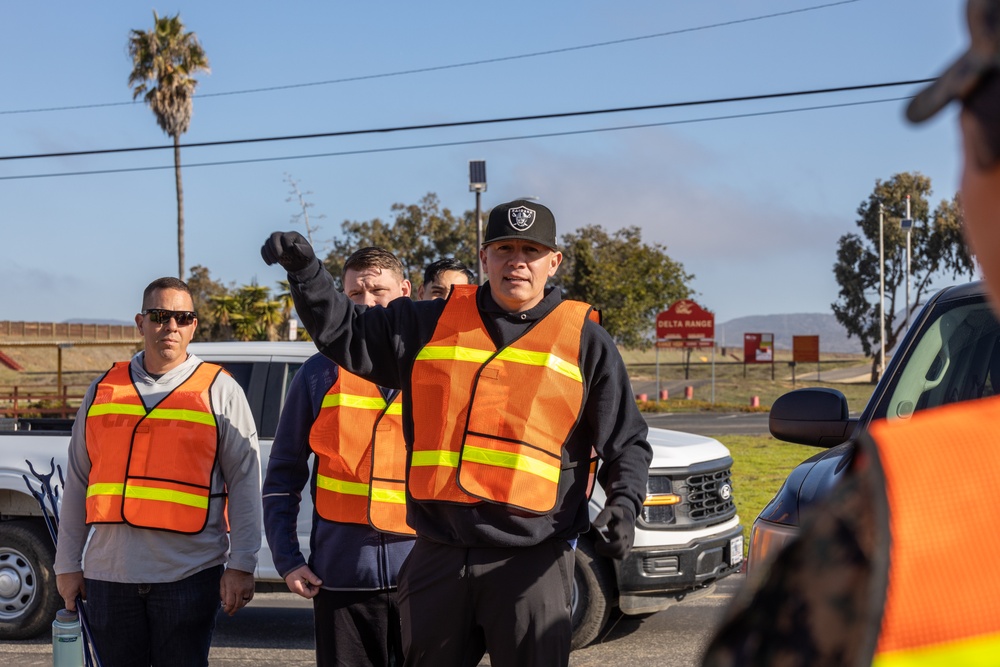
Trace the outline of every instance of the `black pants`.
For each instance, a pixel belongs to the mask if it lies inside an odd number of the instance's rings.
[[[211,641],[220,604],[220,582],[225,566],[217,565],[175,582],[155,583],[123,583],[86,579],[88,617],[101,664],[111,667],[207,667]]]
[[[418,539],[400,571],[399,598],[403,626],[402,635],[407,667],[473,667],[488,650],[492,667],[558,667],[568,665],[572,631],[570,608],[574,559],[571,545],[563,540],[549,541],[532,547],[514,548],[457,548]]]
[[[397,667],[403,664],[403,659],[399,609],[395,591],[333,591],[321,589],[313,599],[314,609],[317,667],[351,667],[369,665],[376,667]]]

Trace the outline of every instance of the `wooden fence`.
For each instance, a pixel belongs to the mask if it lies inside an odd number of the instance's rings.
[[[134,324],[123,325],[88,323],[64,323],[44,322],[0,321],[0,339],[35,340],[55,339],[71,341],[76,340],[104,340],[115,341],[119,340],[127,342],[139,340],[139,335]]]
[[[0,386],[0,416],[16,419],[32,417],[70,418],[75,417],[88,385],[64,385],[60,388],[40,386]]]

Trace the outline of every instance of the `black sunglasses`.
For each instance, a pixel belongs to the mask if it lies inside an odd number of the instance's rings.
[[[159,324],[164,324],[168,323],[170,319],[174,319],[179,327],[185,327],[191,325],[197,317],[196,311],[177,311],[162,309],[147,309],[142,311],[142,315],[148,315],[152,323]]]

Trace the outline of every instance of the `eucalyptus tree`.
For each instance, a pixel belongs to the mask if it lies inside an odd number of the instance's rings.
[[[933,281],[949,273],[955,278],[966,274],[971,278],[975,271],[975,263],[961,237],[962,217],[957,195],[948,200],[942,200],[933,210],[930,201],[932,190],[930,179],[922,174],[902,172],[886,180],[876,179],[874,189],[857,208],[857,232],[844,235],[839,239],[834,274],[840,288],[838,298],[831,306],[834,315],[851,336],[859,340],[866,355],[872,357],[872,383],[878,379],[882,321],[880,316],[881,284],[884,284],[885,348],[887,352],[895,347],[905,330],[907,321],[935,289]],[[907,271],[907,233],[900,224],[906,216],[908,195],[910,206],[909,271]],[[904,296],[908,277],[912,296],[907,314]],[[880,263],[880,228],[883,259]]]

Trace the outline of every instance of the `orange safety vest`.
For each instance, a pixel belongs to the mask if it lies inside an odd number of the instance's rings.
[[[881,629],[873,665],[881,667],[996,664],[1000,657],[1000,569],[992,565],[992,558],[1000,552],[1000,506],[990,494],[1000,476],[1000,443],[996,434],[1000,418],[1000,397],[960,403],[914,414],[910,421],[874,422],[869,429],[885,479],[890,541],[888,582]]]
[[[388,404],[377,385],[341,369],[336,380],[324,397],[320,411],[310,430],[309,443],[317,458],[316,495],[315,504],[318,515],[330,521],[369,525],[383,532],[411,535],[416,534],[406,523],[405,490],[406,451],[402,428],[401,400],[399,391]]]
[[[562,466],[562,448],[578,422],[583,407],[584,381],[579,364],[581,336],[592,307],[578,301],[563,301],[516,341],[498,351],[486,330],[476,304],[476,286],[455,285],[430,340],[416,355],[411,374],[414,438],[407,485],[413,499],[467,503],[489,501],[538,513],[547,513],[555,507]]]
[[[87,523],[124,523],[137,527],[191,534],[202,532],[207,522],[212,477],[218,446],[218,430],[209,395],[210,388],[222,368],[213,364],[200,363],[190,377],[148,411],[131,380],[128,361],[115,364],[99,382],[86,418],[86,443],[92,466],[88,481],[86,504]]]

